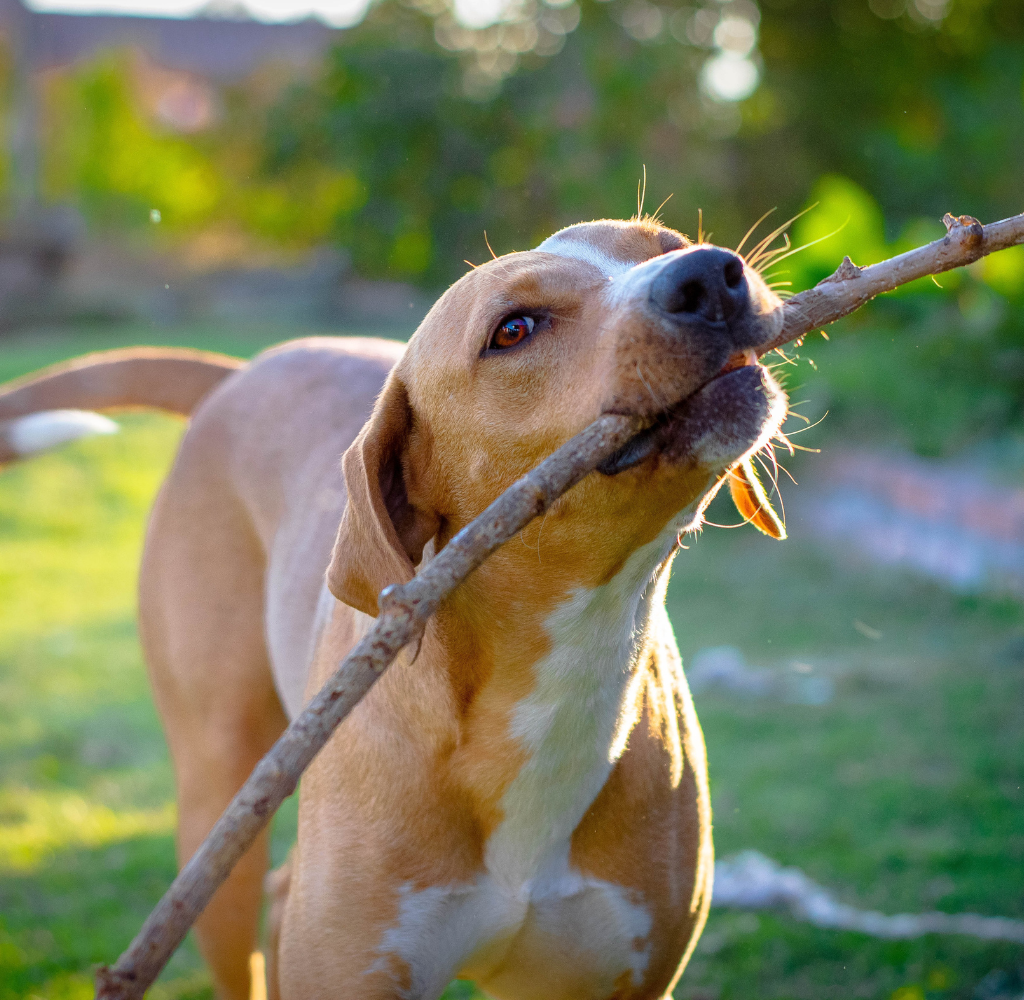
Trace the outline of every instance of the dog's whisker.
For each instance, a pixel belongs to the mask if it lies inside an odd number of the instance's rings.
[[[759,246],[751,250],[746,259],[748,266],[753,268],[760,273],[766,265],[763,261],[772,252],[768,247],[764,247],[759,245]],[[782,235],[783,243],[788,245],[788,232]]]
[[[702,208],[698,208],[698,223],[696,243],[698,244],[702,244],[710,241],[711,233],[705,233],[703,226],[703,212]]]
[[[648,216],[649,221],[660,224],[660,213],[669,200],[674,196],[674,191],[666,197],[651,216]]]
[[[780,519],[784,527],[786,522],[786,514],[784,501],[779,488],[778,479],[778,466],[775,462],[775,474],[773,475],[771,470],[759,454],[755,454],[755,459],[769,477],[773,485],[773,493],[778,502],[780,510]],[[770,443],[768,443],[765,449],[771,449]]]
[[[780,429],[774,436],[774,440],[778,441],[786,447],[792,457],[795,453],[793,446],[786,435]],[[775,461],[778,468],[787,475],[794,485],[797,485],[797,481],[785,466],[775,456]],[[773,455],[775,455],[775,450],[773,446]]]
[[[536,548],[538,561],[538,565],[542,565],[541,552],[541,539],[543,530],[551,508],[549,507],[540,518],[538,526],[538,534]]]
[[[636,361],[636,368],[637,376],[647,389],[653,400],[660,410],[666,409],[667,405],[656,394],[642,374],[640,368],[640,362]]]
[[[756,230],[761,223],[777,210],[777,206],[766,212],[749,228],[734,250],[737,254],[741,253],[743,247],[747,240]]]
[[[753,266],[756,261],[760,258],[761,252],[771,245],[774,240],[784,233],[787,228],[795,221],[814,209],[818,203],[815,203],[795,215],[774,230],[753,247],[747,258],[748,265]]]
[[[801,451],[813,454],[821,454],[823,449],[815,448],[811,448],[797,444],[791,444],[791,447],[796,451]]]
[[[784,246],[772,249],[766,249],[754,258],[749,264],[759,273],[763,273],[767,267],[771,266],[777,256],[786,252],[791,246],[789,234],[785,233],[782,237]]]
[[[802,420],[806,423],[809,423],[809,418],[800,413],[795,409],[797,407],[805,405],[811,402],[810,398],[794,402],[790,402],[788,405],[788,414],[796,417]]]
[[[777,480],[779,468],[779,464],[776,456],[774,447],[771,441],[768,441],[765,445],[763,451],[769,455],[772,461],[775,473],[774,480],[777,488],[778,484]]]
[[[740,522],[732,524],[722,524],[704,519],[702,521],[702,525],[725,529],[734,529],[743,527],[750,523],[750,520],[745,519]]]
[[[769,440],[765,445],[755,456],[770,477],[776,492],[778,492],[778,477],[779,467],[772,443]],[[772,464],[772,469],[768,468],[766,463],[761,456],[766,454],[770,457]]]
[[[807,426],[791,431],[787,431],[787,437],[792,437],[806,432],[821,424],[829,414],[827,410],[818,420],[813,423],[808,423]],[[798,413],[793,415],[801,417]],[[802,418],[806,420],[808,418]]]
[[[772,492],[782,505],[783,503],[778,480],[779,470],[779,465],[775,457],[773,447],[769,441],[761,451],[753,456],[768,477],[772,484]],[[773,461],[770,467],[762,456],[764,453],[768,453]]]
[[[834,236],[844,228],[846,223],[832,232],[800,246],[790,249],[787,248],[785,252],[776,251],[772,251],[772,263],[777,263],[793,255],[828,239]]]
[[[771,234],[752,248],[745,257],[748,266],[753,267],[757,267],[759,261],[761,261],[765,254],[770,252],[771,245],[775,240],[781,236],[785,242],[788,238],[788,233],[783,232],[785,227],[776,231]]]
[[[778,518],[782,523],[782,527],[785,528],[785,502],[778,487],[778,474],[772,476],[771,472],[765,462],[762,460],[760,455],[755,455],[754,457],[772,483],[772,491],[778,504]],[[771,503],[772,494],[768,493],[768,502]]]
[[[849,217],[843,224],[833,231],[798,247],[790,248],[787,236],[787,242],[785,247],[766,252],[760,259],[760,263],[754,268],[762,273],[768,266],[772,266],[793,255],[837,235],[849,223]]]

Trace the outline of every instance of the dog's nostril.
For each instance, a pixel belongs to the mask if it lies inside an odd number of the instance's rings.
[[[706,297],[706,291],[702,283],[696,280],[692,280],[684,284],[681,289],[682,295],[681,312],[694,313],[699,311]]]
[[[741,260],[733,258],[726,263],[724,270],[725,282],[728,288],[733,289],[737,288],[743,280],[743,264]]]
[[[673,254],[658,271],[651,284],[650,295],[652,303],[662,311],[687,321],[728,322],[748,305],[748,291],[743,259],[730,251],[711,246],[700,246]]]

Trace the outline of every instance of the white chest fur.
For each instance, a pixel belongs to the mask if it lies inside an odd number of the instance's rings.
[[[605,585],[589,590],[578,590],[552,614],[544,625],[551,639],[551,651],[535,665],[535,689],[514,707],[510,733],[530,756],[501,800],[505,817],[486,845],[486,868],[513,894],[543,890],[534,883],[561,850],[604,784],[625,743],[630,717],[624,710],[634,681],[652,600],[656,599],[651,575],[671,549],[674,531],[667,542],[662,537],[634,552],[617,575]]]

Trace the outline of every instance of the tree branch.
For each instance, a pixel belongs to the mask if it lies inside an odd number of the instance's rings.
[[[440,602],[499,547],[643,428],[640,418],[609,414],[602,416],[511,487],[459,533],[407,585],[387,587],[380,596],[380,614],[371,629],[342,662],[335,673],[261,761],[193,857],[186,864],[114,967],[102,966],[96,971],[97,1000],[138,1000],[155,979],[202,910],[285,798],[295,790],[300,776],[339,725],[406,645],[417,640]],[[969,263],[995,250],[1024,242],[1024,214],[984,228],[973,218],[945,216],[949,232],[943,240],[861,270],[846,258],[836,273],[812,289],[796,295],[784,305],[784,329],[762,354],[850,313],[876,295],[914,279]]]
[[[948,213],[942,218],[947,228],[946,236],[932,243],[870,266],[859,268],[847,256],[833,274],[814,287],[795,295],[785,303],[783,331],[758,353],[764,354],[799,338],[812,330],[831,323],[854,311],[876,296],[919,278],[937,274],[971,263],[990,253],[1024,243],[1024,213],[984,226],[971,216],[954,217]]]

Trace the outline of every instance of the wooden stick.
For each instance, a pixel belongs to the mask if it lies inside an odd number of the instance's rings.
[[[1024,213],[984,226],[971,216],[954,217],[948,213],[943,218],[948,233],[942,239],[876,264],[859,268],[847,256],[833,274],[814,287],[795,295],[785,303],[783,329],[775,339],[758,352],[763,354],[796,340],[815,329],[829,324],[854,311],[876,296],[914,280],[969,264],[990,253],[1024,243]]]
[[[101,966],[96,973],[97,1000],[140,1000],[213,895],[286,797],[293,793],[300,776],[339,725],[406,645],[417,640],[437,606],[485,559],[644,427],[639,418],[605,414],[518,481],[459,533],[407,585],[387,587],[380,596],[380,614],[371,629],[342,662],[335,673],[261,761],[193,857],[186,864],[114,967]],[[861,270],[846,258],[836,273],[816,287],[793,297],[784,307],[784,329],[762,354],[846,315],[876,295],[908,281],[974,261],[985,254],[1024,241],[1024,214],[984,228],[974,218],[945,216],[949,234],[941,241]]]

